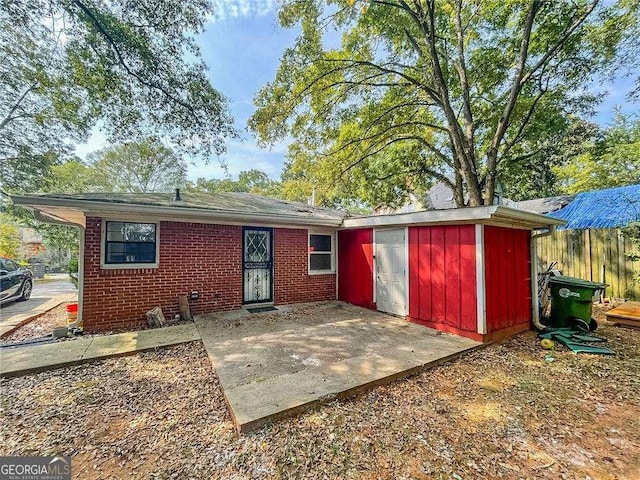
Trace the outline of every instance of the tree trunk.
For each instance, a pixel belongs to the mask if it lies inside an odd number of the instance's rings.
[[[462,153],[457,154],[457,161],[461,166],[460,170],[462,174],[463,178],[469,198],[469,206],[472,207],[482,206],[483,205],[481,189],[479,179],[475,173],[473,166],[470,159]]]

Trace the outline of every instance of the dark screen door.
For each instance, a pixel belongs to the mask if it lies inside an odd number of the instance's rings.
[[[272,234],[272,229],[262,228],[244,227],[243,232],[243,300],[245,304],[252,303],[269,302],[273,301],[272,291],[273,279],[272,271],[273,267]]]

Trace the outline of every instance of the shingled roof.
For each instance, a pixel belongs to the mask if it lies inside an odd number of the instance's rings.
[[[53,218],[59,218],[63,220],[70,220],[64,212],[129,212],[133,210],[143,213],[163,214],[188,218],[198,216],[207,216],[213,218],[243,218],[250,217],[275,222],[328,225],[340,225],[343,219],[348,216],[347,212],[326,208],[312,206],[302,203],[237,192],[209,193],[180,192],[178,200],[175,193],[95,193],[61,194],[55,193],[20,195],[12,195],[14,203],[30,206],[37,206],[39,210]]]

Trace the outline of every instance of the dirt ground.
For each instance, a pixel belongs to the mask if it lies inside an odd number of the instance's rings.
[[[1,455],[72,455],[74,478],[222,479],[303,478],[351,479],[453,479],[492,478],[519,479],[640,479],[640,332],[604,325],[597,333],[609,339],[609,346],[618,353],[615,357],[576,355],[565,350],[543,351],[531,331],[500,345],[490,346],[452,362],[349,400],[337,401],[292,419],[279,422],[247,436],[238,436],[234,431],[215,375],[199,342],[0,382]]]

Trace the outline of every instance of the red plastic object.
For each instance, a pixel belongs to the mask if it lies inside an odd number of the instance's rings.
[[[78,304],[76,303],[71,303],[66,306],[66,309],[67,313],[77,313],[78,311]]]

